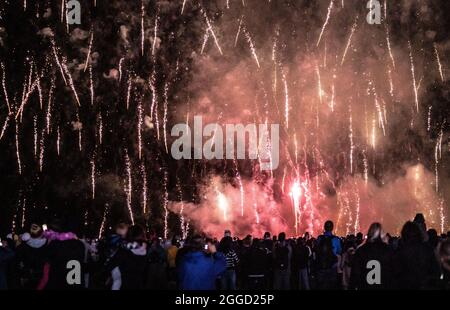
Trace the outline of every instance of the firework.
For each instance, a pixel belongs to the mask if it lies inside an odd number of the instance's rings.
[[[333,1],[335,0],[331,0],[327,11],[327,15],[324,23],[321,30],[316,46],[319,46],[320,42],[326,27],[329,21],[333,6]]]
[[[127,207],[132,224],[133,226],[134,224],[134,215],[132,209],[132,179],[131,166],[131,162],[127,150],[125,150],[125,158],[126,178],[126,183],[124,188],[126,196]]]
[[[5,98],[6,103],[8,108],[8,113],[11,113],[11,108],[10,104],[7,90],[6,85],[6,72],[5,67],[3,63],[1,63],[2,73],[2,86]]]
[[[283,81],[285,93],[285,120],[286,128],[289,128],[289,112],[290,108],[289,103],[289,95],[288,88],[287,79],[284,73],[284,71],[282,75],[283,77]]]
[[[201,10],[204,16],[205,20],[207,24],[207,30],[209,31],[213,38],[216,46],[220,54],[223,55],[222,49],[219,43],[216,35],[213,28],[211,23],[206,13],[202,8]]]
[[[342,58],[341,63],[341,67],[344,64],[346,55],[347,55],[348,50],[351,44],[351,41],[354,34],[356,30],[357,25],[357,21],[358,17],[357,17],[351,29],[351,30],[345,49]]]
[[[167,135],[167,127],[168,109],[168,85],[166,82],[164,90],[164,107],[163,126],[163,130],[164,142],[166,153],[170,153],[168,152]]]
[[[2,130],[0,134],[0,139],[1,141],[3,137],[8,126],[10,118],[10,115],[8,115],[3,125]]]
[[[45,144],[45,129],[43,129],[41,133],[40,146],[39,164],[39,167],[41,173],[43,169],[44,160]]]
[[[438,50],[436,44],[434,44],[434,48],[436,59],[438,66],[439,73],[442,81],[443,83],[445,79],[444,76],[442,68],[442,66]]]
[[[143,110],[142,103],[140,100],[138,107],[138,115],[137,126],[138,144],[138,156],[140,160],[142,157],[142,134],[143,116]]]
[[[245,26],[243,30],[243,31],[247,39],[252,55],[258,67],[259,68],[260,68],[260,64],[253,41],[250,34],[246,28]]]
[[[144,50],[145,32],[144,18],[145,16],[145,9],[144,0],[141,0],[141,53],[142,57],[144,54]]]
[[[84,68],[84,72],[85,72],[87,68],[90,61],[90,57],[93,43],[94,37],[94,33],[92,28],[91,30],[91,34],[89,42],[88,52],[87,54],[85,63]]]
[[[236,47],[237,45],[241,30],[243,21],[244,16],[243,18],[243,15],[239,21],[239,24],[237,32],[235,37],[235,41],[234,46]]]
[[[159,16],[159,12],[158,12],[155,18],[154,33],[152,48],[152,56],[154,57],[156,53],[156,46],[158,31]]]
[[[108,203],[105,207],[101,224],[99,229],[98,238],[99,239],[101,238],[105,229],[106,222],[109,209],[109,206]]]
[[[22,166],[20,157],[19,140],[19,126],[17,121],[16,120],[15,133],[15,139],[16,149],[16,153],[18,168],[18,172],[21,176],[22,172]]]
[[[46,116],[46,126],[47,134],[50,134],[51,124],[51,111],[52,105],[53,93],[55,86],[54,84],[56,80],[52,79],[51,86],[49,91],[48,104]]]
[[[289,194],[292,200],[294,211],[295,222],[295,226],[296,234],[298,234],[299,222],[300,210],[300,206],[302,191],[301,187],[300,182],[299,180],[295,180],[292,186]]]
[[[142,203],[143,209],[142,213],[145,214],[147,213],[147,197],[148,193],[147,186],[147,176],[145,164],[146,163],[142,162],[141,165],[142,186]]]
[[[60,133],[60,129],[58,125],[57,130],[57,138],[56,142],[57,154],[59,157],[60,153],[60,138],[61,140]]]
[[[169,196],[168,189],[168,174],[167,169],[164,173],[163,187],[164,189],[163,201],[164,215],[164,239],[167,240],[168,234],[168,218],[169,214],[168,207],[168,200]]]
[[[37,147],[38,142],[38,138],[37,125],[37,116],[34,116],[33,119],[33,124],[34,140],[34,154],[35,158],[37,155],[37,151],[38,145]]]
[[[96,176],[96,169],[95,158],[95,154],[93,154],[90,162],[91,166],[91,185],[92,199],[95,199],[95,194]]]
[[[409,52],[411,68],[412,80],[413,89],[414,93],[414,96],[416,108],[417,113],[419,110],[419,105],[418,92],[418,88],[416,82],[415,72],[414,61],[412,51],[411,41],[408,41]]]

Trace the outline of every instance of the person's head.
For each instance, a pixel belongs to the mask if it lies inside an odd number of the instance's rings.
[[[227,229],[227,230],[224,231],[224,237],[231,237],[231,231]]]
[[[126,238],[128,242],[135,242],[142,243],[146,242],[146,236],[144,228],[138,225],[133,225],[128,228]]]
[[[219,247],[219,251],[220,251],[226,254],[232,250],[233,242],[231,236],[225,236],[220,242]]]
[[[174,246],[179,247],[180,245],[179,239],[178,236],[174,236],[171,241],[171,244]]]
[[[129,228],[129,226],[128,224],[124,222],[121,222],[117,224],[115,229],[115,233],[123,238],[126,238]]]
[[[251,235],[247,235],[244,239],[243,241],[243,245],[247,247],[251,246],[252,241],[252,237]]]
[[[384,235],[384,233],[382,229],[382,225],[379,223],[372,223],[369,228],[367,235],[367,242],[373,242],[380,241],[383,239]]]
[[[441,260],[442,263],[445,263],[450,265],[450,239],[447,239],[442,242],[442,243],[439,250],[439,256]]]
[[[252,243],[252,247],[259,247],[261,242],[260,239],[256,238],[254,238]]]
[[[423,214],[421,213],[417,213],[414,218],[413,222],[417,223],[418,224],[425,224],[425,219]]]
[[[404,243],[409,244],[419,243],[423,242],[423,235],[421,230],[418,225],[414,222],[409,221],[404,224],[404,225],[401,232],[401,236],[403,240]]]
[[[332,221],[330,220],[329,220],[325,222],[324,226],[324,230],[325,232],[329,232],[331,233],[333,231],[334,227],[334,225]]]
[[[264,233],[264,237],[262,238],[266,239],[270,239],[271,237],[271,233],[267,231],[267,232]]]
[[[286,234],[284,232],[280,232],[282,233],[279,233],[278,237],[278,241],[280,242],[284,242],[286,239]]]
[[[33,223],[30,228],[30,234],[31,238],[40,238],[42,236],[43,232],[43,230],[41,226]]]
[[[195,235],[190,239],[189,244],[188,244],[191,250],[196,252],[205,250],[204,249],[205,243],[205,241],[203,237],[199,235]]]
[[[309,240],[310,238],[311,237],[309,232],[305,232],[304,234],[304,238],[305,240]]]

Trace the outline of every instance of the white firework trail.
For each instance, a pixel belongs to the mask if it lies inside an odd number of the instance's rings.
[[[440,59],[439,53],[435,42],[434,44],[434,49],[437,62],[438,66],[438,68],[442,82],[444,82],[445,78],[443,72],[442,65]]]
[[[125,189],[126,197],[127,207],[132,224],[133,226],[134,224],[134,215],[132,209],[132,183],[131,164],[130,160],[127,149],[125,152],[125,156],[126,176],[126,183],[124,189]]]
[[[237,180],[239,184],[240,196],[240,202],[241,212],[241,216],[244,216],[244,208],[245,194],[243,185],[241,177],[239,170],[238,164],[236,158],[234,158],[233,162],[234,164],[236,173],[235,174]]]
[[[168,234],[168,214],[169,216],[168,207],[168,173],[166,170],[164,173],[164,179],[163,183],[164,191],[163,201],[164,215],[164,239],[167,240]]]
[[[436,192],[439,192],[439,173],[438,169],[440,160],[442,157],[442,147],[443,133],[443,129],[440,130],[439,136],[436,143],[435,150],[435,184]]]
[[[209,37],[209,31],[210,30],[206,29],[204,36],[203,42],[201,50],[201,54],[203,54]]]
[[[2,73],[2,86],[6,103],[8,108],[8,113],[11,113],[11,108],[8,95],[6,84],[6,72],[5,67],[3,62],[1,63]]]
[[[138,117],[137,126],[138,144],[138,156],[140,160],[142,157],[142,133],[143,117],[143,113],[142,100],[140,100],[138,107]]]
[[[100,112],[98,116],[99,127],[98,131],[99,137],[99,143],[102,144],[103,140],[103,126],[102,115]]]
[[[427,131],[430,131],[431,129],[431,118],[432,110],[432,106],[430,105],[428,109],[427,125]]]
[[[45,147],[45,129],[43,129],[41,133],[40,146],[39,164],[40,172],[44,171],[43,170],[44,159]]]
[[[360,190],[356,189],[356,217],[354,227],[354,232],[356,235],[359,231],[360,227],[360,198],[359,191]]]
[[[395,61],[391,46],[389,31],[387,24],[385,28],[386,34],[386,41],[390,58],[392,64],[392,68],[396,69],[395,68]]]
[[[207,28],[212,36],[214,40],[216,46],[220,54],[223,55],[222,49],[220,45],[217,37],[215,33],[211,23],[208,17],[202,8],[201,11],[202,11],[207,24]]]
[[[154,33],[153,43],[152,46],[152,56],[155,56],[156,52],[156,46],[158,31],[159,16],[159,12],[158,12],[155,18]]]
[[[349,131],[350,149],[350,155],[349,153],[350,161],[350,173],[353,174],[353,161],[355,145],[354,144],[353,125],[352,108],[350,104],[349,109]]]
[[[99,229],[98,238],[96,239],[101,239],[104,231],[105,229],[107,216],[108,214],[109,205],[107,204],[105,207],[103,216],[101,224]]]
[[[369,170],[367,156],[365,150],[363,150],[363,157],[364,173],[364,180],[366,187],[368,183],[368,172]]]
[[[129,108],[131,95],[132,83],[132,77],[130,76],[128,80],[127,94],[126,99],[126,107],[128,111]]]
[[[88,51],[84,67],[84,72],[85,72],[87,68],[89,63],[90,63],[90,59],[92,48],[94,37],[94,32],[92,28],[91,30],[91,34],[89,44]]]
[[[57,153],[58,157],[60,154],[60,137],[61,139],[60,134],[60,128],[58,125],[57,130],[57,139],[56,141]]]
[[[316,65],[316,71],[318,87],[318,95],[320,104],[322,104],[323,100],[323,91],[322,87],[321,78],[320,70],[318,65]]]
[[[182,239],[186,239],[187,235],[186,228],[184,213],[184,207],[183,194],[179,177],[177,175],[177,183],[176,185],[178,193],[178,197],[181,205],[180,210],[180,214],[179,212],[180,218],[180,226],[182,234]]]
[[[285,94],[285,120],[286,128],[289,128],[289,113],[290,109],[289,96],[287,80],[286,76],[284,72],[282,72],[283,81]]]
[[[94,94],[94,86],[93,79],[92,68],[92,64],[89,64],[89,71],[90,87],[90,92],[91,106],[95,105],[94,104],[95,95]]]
[[[254,183],[252,187],[253,199],[253,206],[256,220],[256,224],[258,224],[260,223],[260,219],[258,211],[258,206],[256,198],[256,192]]]
[[[239,24],[237,32],[235,37],[235,41],[234,45],[236,48],[240,34],[242,27],[243,20],[244,16],[243,15],[239,21]]]
[[[392,73],[390,68],[388,65],[388,75],[389,85],[390,89],[389,87],[389,92],[391,97],[394,97],[394,86],[392,78]]]
[[[23,229],[25,225],[26,209],[26,197],[24,197],[22,203],[22,213],[21,224],[21,228]]]
[[[166,153],[170,153],[168,152],[167,135],[167,129],[168,111],[168,83],[165,84],[164,93],[164,108],[163,125],[163,129],[164,143],[166,151]]]
[[[141,0],[141,53],[142,57],[144,54],[144,50],[145,34],[145,24],[144,26],[145,9],[144,0]]]
[[[246,28],[245,25],[243,31],[245,35],[247,40],[253,57],[258,67],[259,68],[260,68],[260,64],[256,51],[253,41],[249,32]]]
[[[411,42],[409,41],[408,40],[409,53],[411,68],[412,80],[414,95],[416,108],[416,112],[420,111],[419,110],[418,90],[418,88],[416,82],[415,71],[413,55],[412,50]]]
[[[53,96],[53,92],[55,87],[55,81],[53,77],[51,83],[48,99],[48,104],[46,116],[46,126],[47,134],[50,134],[51,124],[51,112]]]
[[[333,76],[332,92],[330,104],[330,108],[332,112],[334,112],[335,104],[336,106],[335,97],[335,81],[336,75]]]
[[[11,115],[8,115],[3,125],[2,130],[0,134],[0,139],[1,141],[3,137],[9,124],[10,116]]]
[[[22,172],[22,166],[20,158],[19,138],[19,128],[18,123],[16,120],[15,133],[15,139],[16,149],[16,153],[18,168],[18,172],[21,176]]]
[[[56,44],[54,40],[52,40],[52,48],[55,59],[56,62],[59,68],[64,81],[65,85],[67,85],[67,81],[66,78],[65,73],[58,55]]]
[[[95,199],[96,180],[96,169],[95,158],[95,154],[93,154],[93,155],[90,162],[91,166],[91,187],[92,199]]]
[[[124,57],[122,57],[119,61],[119,82],[121,81],[123,73],[122,70],[122,66],[124,59]]]
[[[147,176],[145,164],[146,163],[142,162],[141,165],[142,186],[142,200],[143,212],[141,213],[146,214],[147,212],[147,198],[148,194],[147,181]]]
[[[183,0],[181,11],[181,15],[183,15],[185,7],[187,0]]]
[[[331,0],[328,9],[326,19],[322,27],[321,32],[318,39],[316,46],[319,46],[320,42],[326,27],[329,21],[333,6],[333,1],[335,0]]]
[[[33,119],[33,125],[34,143],[34,153],[35,159],[37,156],[37,151],[38,145],[37,147],[38,141],[37,123],[37,116],[34,116]]]
[[[441,198],[440,201],[439,211],[440,215],[440,225],[441,233],[445,233],[444,232],[445,227],[444,226],[446,218],[445,219],[444,212],[444,198]]]
[[[66,64],[66,60],[63,56],[63,59],[62,66],[67,76],[69,81],[69,85],[73,92],[78,106],[81,106],[78,94],[75,87],[72,76]]]
[[[356,17],[355,21],[351,29],[351,30],[345,49],[342,58],[341,63],[341,67],[344,64],[345,60],[349,47],[350,47],[352,38],[355,32],[357,27],[357,23],[358,17]]]

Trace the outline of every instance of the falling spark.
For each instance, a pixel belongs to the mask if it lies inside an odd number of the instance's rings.
[[[147,197],[148,193],[147,182],[147,177],[145,164],[143,161],[141,164],[142,186],[142,203],[143,209],[142,213],[145,214],[147,213]]]
[[[356,193],[356,217],[354,227],[354,232],[356,235],[359,231],[360,227],[360,201],[359,190],[357,190]]]
[[[140,160],[142,157],[142,134],[143,116],[143,110],[142,103],[140,100],[138,107],[138,118],[137,125],[138,143],[138,156]]]
[[[164,173],[164,182],[163,180],[164,188],[164,197],[163,201],[164,213],[164,239],[167,240],[168,234],[168,214],[169,216],[168,209],[168,174],[167,169]]]
[[[371,140],[371,144],[374,150],[376,147],[376,122],[375,115],[372,120],[372,129]]]
[[[119,82],[121,81],[123,72],[122,71],[122,66],[124,59],[124,57],[122,57],[119,61]]]
[[[219,51],[220,54],[223,55],[222,48],[221,48],[216,35],[214,31],[211,23],[208,17],[205,12],[201,9],[202,11],[207,24],[207,28],[212,36],[214,40],[216,46]]]
[[[38,138],[37,125],[37,116],[34,116],[33,119],[33,124],[34,140],[34,154],[35,158],[37,155],[37,151],[38,145],[37,147],[38,142]]]
[[[10,104],[7,90],[6,85],[6,72],[5,67],[3,63],[1,63],[2,73],[2,86],[5,98],[6,103],[8,108],[8,112],[11,113],[11,108]]]
[[[386,40],[389,53],[392,64],[392,66],[395,70],[395,61],[392,50],[390,41],[389,30],[387,24],[386,27]]]
[[[240,34],[242,27],[243,20],[243,16],[242,16],[239,22],[239,24],[237,32],[235,38],[235,43],[234,45],[236,48]]]
[[[67,81],[65,76],[65,72],[64,71],[61,63],[59,59],[57,51],[56,44],[54,40],[52,40],[52,48],[56,63],[57,63],[64,81],[65,85],[67,85]]]
[[[129,108],[131,94],[132,84],[132,78],[130,75],[128,82],[127,94],[126,101],[126,107],[128,111]]]
[[[23,229],[25,225],[26,208],[26,197],[24,197],[22,203],[22,211],[21,228]]]
[[[181,11],[181,15],[183,15],[183,14],[187,0],[183,0],[182,8]]]
[[[63,62],[62,64],[64,71],[68,77],[69,81],[69,84],[73,92],[78,105],[79,106],[81,106],[78,94],[75,88],[75,87],[72,76],[68,68],[67,67],[65,58],[63,56]]]
[[[170,153],[168,152],[167,135],[167,127],[168,109],[168,85],[166,82],[164,90],[164,107],[163,126],[164,144],[165,145],[166,153]]]
[[[52,79],[51,86],[49,91],[49,95],[47,111],[46,116],[46,126],[47,134],[50,134],[51,122],[51,109],[52,105],[53,93],[55,86],[55,81],[56,80]]]
[[[368,171],[369,171],[368,167],[368,163],[367,156],[365,151],[363,151],[363,157],[364,173],[364,179],[366,186],[368,183]]]
[[[440,216],[440,225],[441,233],[444,233],[444,229],[445,219],[446,219],[444,215],[444,199],[442,198],[441,197],[439,210]]]
[[[320,66],[316,65],[316,71],[318,87],[318,93],[319,101],[322,105],[323,99],[323,92],[321,80],[321,76],[320,72],[319,67]]]
[[[349,120],[349,131],[350,149],[350,155],[349,153],[350,161],[350,173],[353,174],[353,165],[354,149],[355,149],[353,137],[353,125],[352,108],[350,104],[349,109],[349,115],[350,113]]]
[[[331,111],[334,112],[335,104],[336,106],[335,99],[335,85],[334,81],[336,77],[335,74],[333,77],[332,92],[331,100],[330,105]]]
[[[95,195],[96,175],[96,170],[95,157],[95,153],[92,157],[90,162],[91,166],[91,185],[92,195],[92,199],[95,199]]]
[[[43,129],[41,134],[40,145],[40,149],[39,164],[40,172],[44,171],[43,170],[44,159],[45,145],[45,129]]]
[[[290,193],[289,193],[292,200],[294,209],[295,225],[296,235],[298,232],[298,224],[300,212],[300,200],[302,193],[301,185],[300,184],[299,180],[296,180],[292,185]]]
[[[57,142],[56,140],[57,144],[57,154],[59,157],[60,153],[60,129],[58,125],[57,130]]]
[[[87,68],[89,63],[90,63],[90,59],[92,47],[94,38],[94,33],[92,28],[91,30],[91,34],[89,44],[88,51],[84,67],[84,72],[85,72]]]
[[[206,29],[203,42],[201,50],[201,54],[203,54],[209,37],[209,31],[210,30]]]
[[[103,126],[102,115],[100,112],[98,117],[99,121],[99,143],[102,144],[103,140]]]
[[[90,92],[91,106],[95,105],[94,104],[94,98],[95,100],[94,91],[94,87],[92,71],[92,64],[90,64],[89,67],[89,71],[90,87]]]
[[[418,90],[416,83],[415,70],[413,57],[412,50],[411,42],[409,41],[408,40],[408,45],[410,53],[409,52],[411,67],[412,81],[414,93],[415,102],[416,106],[416,110],[418,113],[419,109]]]
[[[144,18],[145,16],[145,9],[144,0],[141,0],[141,53],[142,57],[144,54],[144,50],[145,32]]]
[[[317,42],[316,46],[319,46],[322,36],[329,21],[329,20],[333,6],[333,1],[335,0],[331,0],[329,5],[326,19],[324,23],[320,34]]]
[[[283,81],[285,93],[285,118],[286,128],[289,128],[289,112],[290,108],[289,103],[289,96],[287,80],[286,76],[283,71],[282,77],[283,75]]]
[[[354,23],[351,29],[350,35],[345,48],[342,58],[341,63],[341,67],[344,64],[346,55],[347,55],[348,50],[351,44],[351,41],[356,29],[357,25],[357,19],[359,18],[356,18]]]
[[[445,79],[444,76],[442,68],[442,64],[441,63],[439,54],[436,44],[434,44],[435,55],[436,57],[437,62],[440,75],[442,81],[443,83]]]
[[[0,135],[0,139],[1,141],[3,137],[8,126],[10,118],[10,115],[8,115],[6,119],[2,128],[2,130]]]
[[[16,128],[15,135],[16,153],[18,168],[18,172],[21,176],[22,172],[22,167],[20,158],[19,141],[19,126],[17,120],[16,123],[15,130]]]
[[[217,206],[220,211],[223,212],[223,219],[224,221],[228,221],[228,215],[227,217],[228,207],[229,209],[228,201],[225,195],[222,193],[216,188],[217,196]]]
[[[256,49],[255,48],[251,37],[250,34],[246,28],[244,26],[244,30],[243,30],[249,44],[251,52],[256,63],[258,67],[259,69],[260,67],[260,65],[258,57],[256,53]]]
[[[125,152],[126,178],[128,180],[126,181],[125,190],[127,201],[127,207],[132,224],[134,225],[134,217],[131,204],[132,202],[132,181],[131,168],[131,164],[129,156],[127,150]]]
[[[106,221],[108,213],[108,203],[105,207],[103,216],[101,224],[99,230],[98,239],[102,239],[101,238],[105,229]]]
[[[159,11],[155,19],[154,31],[154,35],[152,47],[152,56],[155,56],[156,52],[156,46],[158,31],[159,13]]]
[[[436,143],[435,150],[435,168],[436,188],[436,192],[439,192],[439,175],[438,170],[439,162],[442,157],[442,147],[443,133],[443,129],[441,129],[439,136]]]
[[[388,76],[390,89],[389,90],[391,97],[394,97],[394,86],[392,78],[392,74],[391,70],[388,65]]]

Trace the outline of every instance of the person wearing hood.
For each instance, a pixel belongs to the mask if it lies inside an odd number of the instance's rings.
[[[147,266],[147,246],[145,232],[141,226],[135,225],[129,227],[127,234],[125,247],[119,248],[108,264],[108,269],[111,273],[112,281],[111,290],[140,290],[145,288],[145,278]]]
[[[33,223],[30,228],[30,232],[22,235],[22,243],[16,248],[16,267],[18,274],[21,289],[33,290],[37,288],[39,282],[43,275],[43,269],[45,263],[47,240],[43,235],[44,231],[40,225]]]
[[[224,255],[216,250],[216,246],[211,242],[205,243],[201,236],[194,236],[189,244],[190,252],[184,253],[177,267],[179,279],[179,286],[181,290],[212,290],[216,289],[215,281],[219,275],[223,274],[226,270],[226,259]]]

